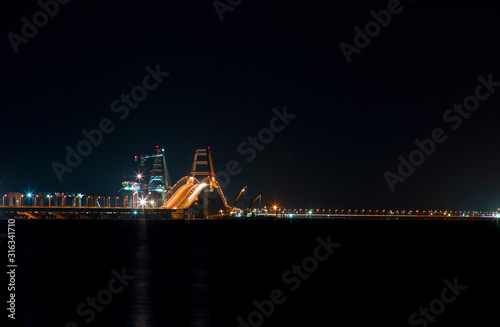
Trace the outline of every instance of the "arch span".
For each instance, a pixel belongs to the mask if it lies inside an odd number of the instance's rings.
[[[189,177],[186,179],[183,178],[183,182],[186,182],[182,185],[178,185],[175,191],[167,201],[162,208],[167,209],[185,209],[189,208],[198,197],[203,190],[208,187],[212,187],[216,189],[218,193],[222,200],[224,207],[227,208],[228,207],[226,198],[223,193],[221,188],[216,179],[212,176],[208,176],[201,181],[199,181],[195,178]]]

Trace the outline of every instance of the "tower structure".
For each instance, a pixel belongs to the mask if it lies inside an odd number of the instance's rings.
[[[165,152],[164,148],[160,148],[156,145],[156,154],[135,156],[135,160],[139,162],[139,167],[144,167],[146,160],[151,158],[154,159],[150,174],[149,181],[146,185],[146,187],[141,186],[140,195],[142,199],[146,201],[148,205],[155,207],[164,205],[166,192],[172,188],[170,176],[166,160]]]
[[[210,149],[210,147],[207,148],[197,149],[194,150],[188,175],[195,178],[198,176],[204,176],[215,177],[212,159]]]

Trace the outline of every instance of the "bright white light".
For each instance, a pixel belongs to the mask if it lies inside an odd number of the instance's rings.
[[[193,197],[197,196],[202,189],[206,186],[207,186],[207,183],[202,183],[198,185],[195,190],[189,198],[190,202],[191,201]]]
[[[146,205],[146,200],[144,199],[140,199],[139,204],[140,202],[141,207],[142,206]]]
[[[31,198],[32,197],[32,193],[28,193],[27,196]]]

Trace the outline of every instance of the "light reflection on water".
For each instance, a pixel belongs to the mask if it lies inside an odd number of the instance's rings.
[[[283,287],[282,273],[311,253],[317,236],[334,235],[343,245],[342,251],[323,265],[314,276],[305,281],[298,292],[287,294],[290,298],[266,321],[265,326],[319,326],[326,322],[332,325],[372,325],[372,317],[388,308],[384,301],[372,300],[365,308],[371,314],[359,315],[359,306],[352,306],[350,298],[358,295],[353,290],[373,295],[374,299],[386,291],[395,310],[385,317],[392,327],[408,320],[408,315],[391,313],[414,310],[415,305],[407,306],[416,296],[426,299],[435,292],[435,278],[459,275],[463,280],[473,283],[481,296],[485,298],[499,289],[484,277],[484,270],[498,275],[498,269],[493,258],[498,254],[499,242],[498,226],[487,222],[421,222],[315,221],[294,219],[292,224],[288,221],[199,221],[188,225],[181,221],[84,221],[23,221],[17,221],[16,252],[19,262],[16,292],[19,326],[67,326],[67,321],[75,321],[78,326],[210,326],[237,326],[236,316],[247,317],[255,308],[253,301],[267,299],[272,289]],[[119,271],[123,268],[135,278],[88,324],[76,310],[79,305],[108,287],[112,269]],[[469,301],[470,319],[477,319],[478,315],[493,319],[495,302],[482,301],[480,309]],[[416,280],[421,282],[412,292],[401,292],[401,285]],[[427,265],[415,265],[415,260],[424,252]],[[463,315],[448,314],[460,324]],[[367,275],[365,267],[380,267]],[[443,261],[442,248],[451,248]],[[326,295],[332,295],[327,302],[321,300]],[[427,274],[428,267],[432,267],[433,274]],[[335,307],[335,317],[330,313]],[[403,270],[405,274],[393,274]]]
[[[129,311],[131,326],[141,327],[152,326],[151,311],[151,296],[150,292],[151,288],[150,282],[151,278],[150,257],[148,244],[147,229],[145,221],[141,221],[138,225],[137,234],[137,243],[133,257],[135,264],[133,271],[135,278],[130,285],[132,295],[132,299]]]
[[[206,270],[198,270],[192,272],[190,278],[192,282],[190,290],[190,294],[192,306],[191,307],[190,314],[192,321],[192,325],[198,327],[202,327],[209,326],[209,311],[208,309],[210,305],[208,298],[208,288],[209,284]]]
[[[190,266],[188,275],[189,281],[189,300],[190,306],[189,311],[191,326],[202,327],[210,326],[210,308],[213,303],[210,303],[210,282],[209,273],[207,269],[210,265],[210,244],[206,243],[202,244],[198,243],[191,247],[191,252],[189,262],[189,266]]]
[[[134,263],[129,273],[134,275],[135,279],[130,283],[130,300],[128,304],[128,313],[127,324],[134,327],[153,326],[160,325],[161,317],[167,317],[170,322],[186,322],[189,326],[202,327],[210,326],[210,311],[214,305],[210,300],[210,274],[207,269],[210,246],[198,244],[188,247],[185,265],[173,264],[171,259],[179,249],[180,244],[163,252],[158,253],[158,250],[148,245],[148,232],[146,223],[142,221],[138,225],[135,243],[131,248],[133,252],[131,256]],[[166,289],[163,285],[153,285],[154,281],[161,282],[165,280],[173,280]],[[153,301],[160,304],[161,315],[151,315],[159,307],[153,307]],[[177,285],[185,285],[184,294],[179,292]],[[162,262],[160,272],[154,270],[158,262]]]

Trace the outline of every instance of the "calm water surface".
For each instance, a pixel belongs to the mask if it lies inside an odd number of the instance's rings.
[[[498,224],[489,222],[340,221],[336,220],[286,219],[226,221],[54,220],[16,220],[16,251],[18,267],[16,278],[17,313],[16,326],[238,326],[237,317],[252,318],[251,326],[411,326],[408,319],[411,314],[441,296],[445,278],[468,287],[428,325],[437,326],[477,325],[482,326],[498,325],[500,236]],[[328,258],[314,265],[312,258],[318,245],[317,237],[341,244]],[[281,292],[280,302],[271,309],[266,305],[274,290]],[[86,301],[99,296],[106,303],[94,310]],[[293,266],[305,263],[310,273],[292,274]],[[255,312],[254,300],[263,305],[268,316]],[[123,272],[131,279],[120,285],[115,275]],[[6,233],[6,220],[0,222],[1,232]],[[1,242],[2,253],[6,253],[6,242]],[[325,257],[327,252],[322,248],[320,254]],[[82,304],[79,314],[76,309]]]

